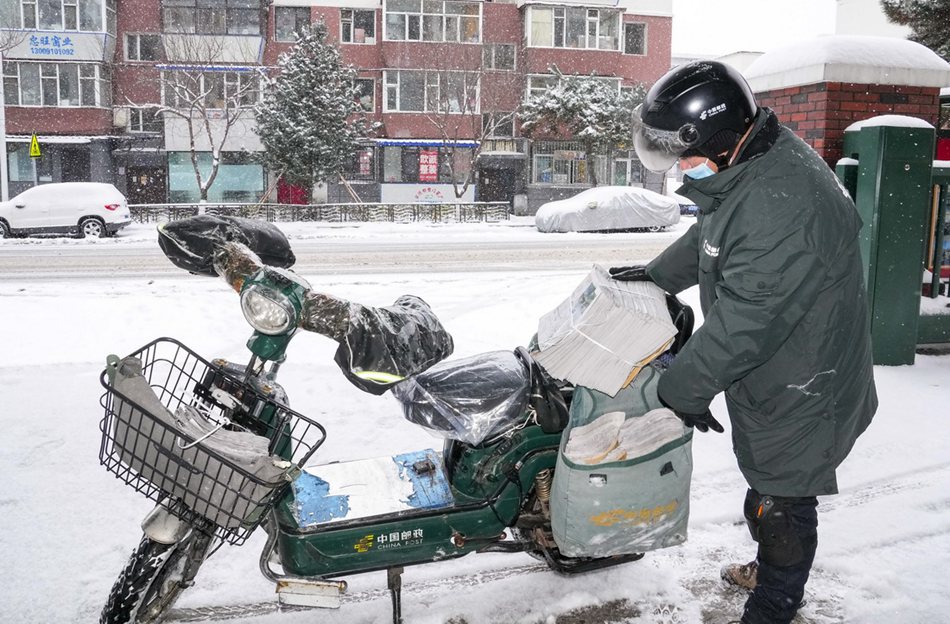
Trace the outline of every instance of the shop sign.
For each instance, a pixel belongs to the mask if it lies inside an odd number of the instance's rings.
[[[105,58],[107,50],[105,33],[91,33],[52,31],[30,31],[16,44],[3,54],[7,59],[40,59],[44,60],[101,61]]]
[[[419,182],[438,182],[438,150],[421,150],[419,153]]]
[[[381,203],[449,203],[458,201],[465,202],[474,202],[474,185],[470,185],[461,198],[456,199],[454,186],[450,184],[411,184],[407,183],[397,184],[381,184]]]

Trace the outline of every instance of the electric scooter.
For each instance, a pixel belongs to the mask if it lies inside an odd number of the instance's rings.
[[[576,574],[641,559],[642,553],[592,558],[562,556],[552,536],[549,499],[554,470],[573,388],[554,382],[523,347],[513,353],[526,381],[525,400],[515,417],[509,415],[503,428],[477,443],[447,438],[440,453],[430,449],[387,457],[321,464],[313,459],[328,434],[320,423],[291,409],[277,378],[311,286],[292,271],[257,265],[236,280],[229,280],[240,293],[241,309],[254,331],[247,344],[251,354],[247,364],[204,358],[172,338],[158,338],[124,359],[112,356],[100,378],[104,389],[100,462],[114,475],[157,504],[142,522],[143,537],[116,581],[101,615],[102,624],[161,623],[183,591],[193,584],[202,563],[223,544],[240,545],[259,527],[268,535],[258,563],[262,574],[276,584],[278,606],[338,608],[346,589],[345,575],[386,570],[395,623],[401,622],[401,573],[405,567],[487,552],[528,553],[561,574]],[[210,441],[223,436],[252,435],[266,443],[267,470]],[[667,303],[679,327],[674,349],[692,332],[692,311],[670,296]],[[204,429],[178,427],[182,414],[202,422]]]

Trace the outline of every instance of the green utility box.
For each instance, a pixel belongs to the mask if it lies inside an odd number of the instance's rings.
[[[871,120],[865,126],[845,132],[844,155],[858,160],[856,165],[846,160],[837,169],[838,176],[848,186],[864,224],[861,235],[861,247],[866,269],[865,275],[871,309],[871,331],[874,363],[888,365],[913,364],[917,345],[922,271],[924,264],[924,246],[930,214],[935,130],[927,124],[894,125],[877,125]]]

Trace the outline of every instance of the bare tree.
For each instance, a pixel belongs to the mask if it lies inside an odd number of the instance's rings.
[[[253,124],[253,106],[257,102],[261,75],[257,70],[224,65],[222,61],[228,59],[224,37],[165,37],[165,55],[171,59],[184,59],[185,63],[165,66],[160,74],[164,101],[154,112],[170,122],[170,126],[182,128],[187,135],[190,157],[202,203],[207,201],[208,194],[218,174],[222,152],[234,128],[241,123]],[[205,173],[200,154],[210,152],[210,170]]]

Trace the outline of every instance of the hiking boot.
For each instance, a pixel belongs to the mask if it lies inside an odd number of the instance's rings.
[[[757,581],[757,574],[758,562],[754,560],[746,564],[742,564],[734,563],[725,565],[721,569],[721,578],[728,584],[751,592],[755,589]]]

